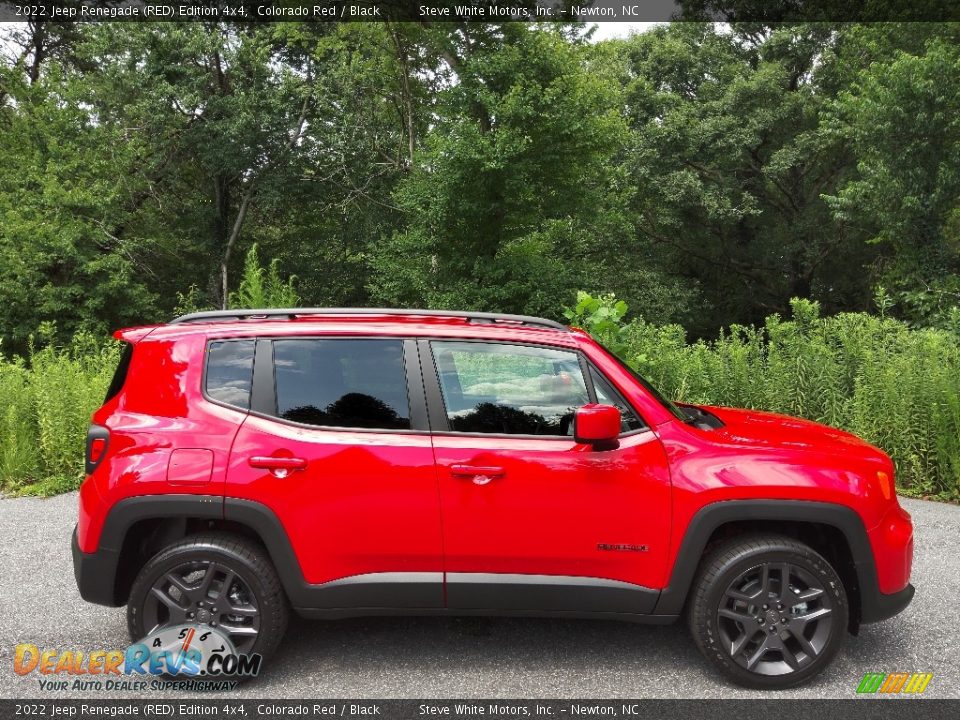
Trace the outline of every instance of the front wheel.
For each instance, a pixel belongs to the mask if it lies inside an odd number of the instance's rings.
[[[694,585],[689,610],[689,624],[696,643],[706,658],[721,672],[737,684],[757,689],[782,689],[802,684],[824,669],[843,645],[848,621],[848,603],[843,583],[831,565],[813,549],[791,538],[773,535],[734,538],[718,547],[704,559]]]
[[[142,568],[132,587],[128,604],[128,628],[132,640],[136,641],[169,628],[185,625],[214,628],[228,637],[238,653],[258,653],[266,659],[275,652],[285,631],[288,618],[287,602],[277,573],[262,548],[246,539],[224,533],[210,533],[186,538],[160,551]]]

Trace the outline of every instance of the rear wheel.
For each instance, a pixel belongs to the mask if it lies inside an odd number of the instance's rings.
[[[242,538],[224,533],[210,533],[186,538],[160,551],[141,570],[132,587],[128,607],[128,628],[132,639],[136,641],[165,629],[183,625],[195,625],[214,628],[229,638],[239,653],[259,653],[266,658],[276,650],[286,629],[288,614],[287,602],[275,570],[261,547]]]
[[[754,688],[786,688],[802,684],[824,669],[842,646],[848,622],[848,602],[842,581],[829,563],[811,548],[791,538],[773,535],[758,535],[731,540],[718,547],[704,559],[694,585],[689,611],[689,624],[696,643],[706,658],[726,676],[738,684]]]

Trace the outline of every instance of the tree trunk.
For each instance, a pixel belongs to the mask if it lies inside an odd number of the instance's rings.
[[[220,173],[214,177],[215,206],[215,214],[213,224],[213,235],[214,247],[218,249],[226,248],[230,232],[230,214],[231,196],[229,180],[224,174]],[[218,272],[213,274],[212,283],[219,304],[222,308],[226,308],[226,298],[222,296],[222,285],[223,259],[221,255],[222,262]]]
[[[278,158],[274,157],[272,161],[262,168],[259,175],[251,179],[243,196],[229,236],[225,242],[220,268],[220,279],[221,309],[227,309],[229,297],[229,290],[228,277],[230,256],[242,229],[250,203],[256,191],[257,181],[262,174],[269,171],[271,166]],[[310,98],[309,92],[304,99],[297,122],[286,145],[286,152],[291,152],[303,135]],[[310,77],[308,72],[308,82]]]
[[[251,186],[244,195],[229,237],[226,244],[220,268],[221,282],[221,308],[225,310],[228,306],[228,276],[229,262],[232,250],[240,233],[255,187]]]

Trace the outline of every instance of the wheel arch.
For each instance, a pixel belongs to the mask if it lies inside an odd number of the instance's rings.
[[[837,504],[811,501],[773,500],[729,500],[709,504],[698,511],[688,525],[675,558],[668,585],[661,594],[654,612],[659,615],[679,615],[685,607],[695,575],[703,557],[712,545],[739,534],[762,532],[791,536],[807,544],[826,558],[834,567],[844,583],[850,607],[849,631],[856,633],[865,615],[865,605],[878,591],[875,564],[866,531],[862,521],[854,510]]]
[[[98,550],[93,555],[99,559],[86,584],[88,591],[82,593],[87,600],[117,607],[127,601],[131,587],[140,569],[154,554],[177,540],[212,530],[229,532],[255,541],[266,550],[290,599],[294,600],[305,583],[298,561],[279,519],[266,505],[252,501],[202,495],[159,495],[130,498],[119,501],[111,510],[104,525]]]

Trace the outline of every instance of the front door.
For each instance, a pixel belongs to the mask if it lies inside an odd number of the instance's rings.
[[[415,341],[394,338],[372,339],[326,337],[262,339],[257,342],[252,409],[234,441],[226,496],[254,500],[269,507],[283,526],[304,579],[294,604],[321,609],[354,608],[443,608],[442,561],[438,489],[423,401],[423,390]]]
[[[509,343],[435,340],[420,342],[440,488],[448,608],[478,610],[647,613],[653,609],[663,579],[668,550],[670,488],[667,461],[659,439],[635,416],[624,416],[624,433],[616,450],[596,450],[573,439],[574,409],[597,399],[593,372],[575,350]]]

